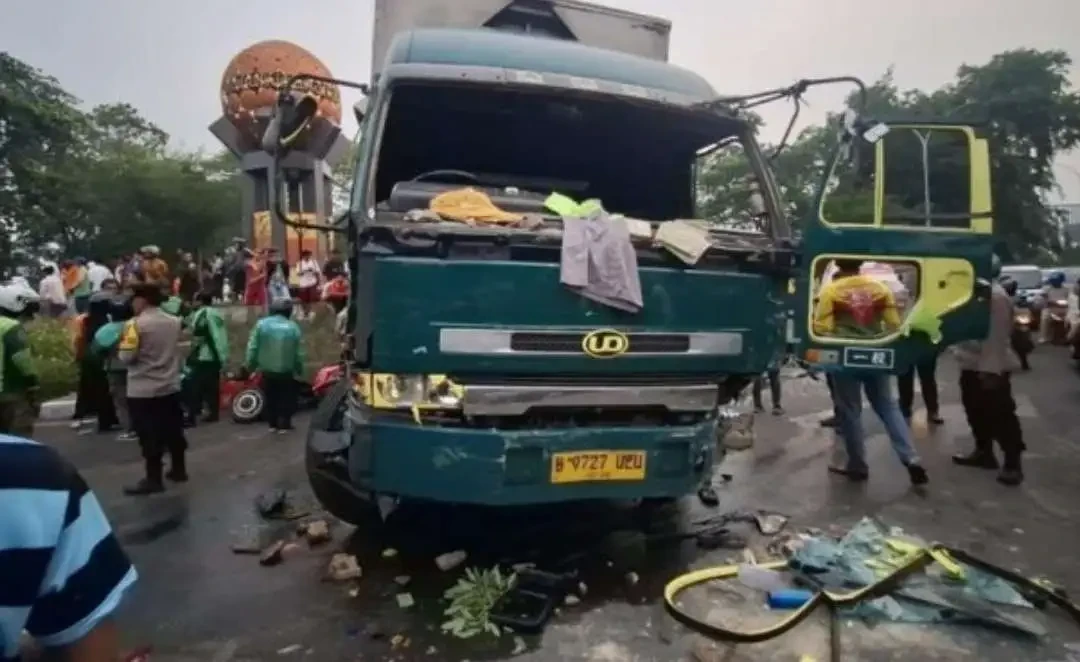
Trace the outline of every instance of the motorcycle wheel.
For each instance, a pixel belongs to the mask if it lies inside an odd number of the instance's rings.
[[[265,399],[261,389],[246,389],[236,394],[232,401],[231,408],[231,416],[233,421],[240,424],[249,424],[257,421],[261,418],[265,404]]]

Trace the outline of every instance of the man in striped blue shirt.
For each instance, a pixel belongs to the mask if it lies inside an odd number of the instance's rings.
[[[20,638],[25,630],[39,647],[63,653],[60,658],[72,662],[115,662],[119,659],[117,631],[109,619],[127,590],[136,581],[136,572],[114,536],[99,503],[77,471],[49,447],[22,438],[0,435],[0,662],[12,662],[19,659]]]

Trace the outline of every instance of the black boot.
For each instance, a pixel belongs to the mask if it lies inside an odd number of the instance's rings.
[[[174,482],[188,482],[188,475],[186,471],[186,456],[184,451],[176,452],[170,454],[170,468],[165,477]]]
[[[1014,457],[1006,457],[1002,468],[997,477],[997,482],[1009,486],[1017,486],[1023,483],[1024,478],[1021,459],[1018,455]]]
[[[929,481],[927,471],[919,464],[910,464],[906,466],[912,485],[917,486],[926,485]]]
[[[162,478],[162,462],[160,457],[158,458],[149,458],[145,460],[145,464],[146,476],[136,484],[124,487],[123,491],[126,495],[135,496],[140,496],[160,493],[165,490]]]
[[[992,451],[977,449],[971,453],[964,455],[954,455],[952,458],[953,463],[960,466],[987,469],[997,469],[999,465]]]

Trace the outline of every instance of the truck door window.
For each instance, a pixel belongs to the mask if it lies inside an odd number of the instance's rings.
[[[861,139],[856,139],[840,150],[825,186],[820,210],[822,218],[826,223],[867,225],[875,223],[875,149],[873,144]]]
[[[931,126],[890,130],[875,143],[858,136],[840,150],[824,190],[820,211],[823,222],[835,225],[880,225],[884,226],[941,229],[970,229],[972,217],[972,198],[970,176],[971,145],[968,133],[964,129]]]
[[[888,132],[881,141],[884,176],[884,200],[882,218],[883,224],[932,228],[968,229],[971,221],[970,148],[966,132],[947,128],[904,128]]]
[[[895,260],[885,261],[853,260],[844,256],[819,256],[814,263],[814,281],[817,286],[812,314],[812,337],[842,340],[876,340],[892,335],[902,328],[920,296],[920,265],[915,261]]]

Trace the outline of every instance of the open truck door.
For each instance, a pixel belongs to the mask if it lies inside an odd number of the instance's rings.
[[[812,218],[807,218],[802,237],[802,259],[795,310],[799,355],[816,368],[827,370],[867,370],[897,373],[955,343],[985,337],[988,328],[993,232],[988,143],[972,125],[916,122],[849,122],[827,169]],[[822,284],[831,280],[839,264],[884,282],[890,294],[876,300],[857,290],[846,295],[843,288],[830,288],[827,300],[819,300]]]

